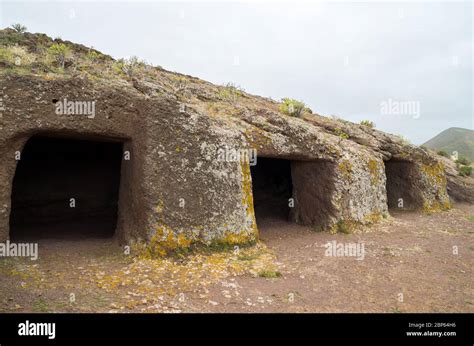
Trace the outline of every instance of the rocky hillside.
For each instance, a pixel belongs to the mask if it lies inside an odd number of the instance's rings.
[[[164,97],[182,102],[187,107],[210,116],[230,120],[234,117],[251,124],[264,121],[268,130],[277,124],[279,116],[290,117],[281,111],[285,109],[281,103],[271,99],[249,94],[239,87],[231,84],[219,86],[189,75],[168,71],[158,66],[153,66],[135,57],[117,60],[92,48],[60,39],[54,39],[42,33],[20,33],[10,28],[0,30],[0,59],[1,73],[5,75],[29,75],[49,80],[78,78],[98,84],[128,89],[133,88],[147,98]],[[376,130],[366,125],[357,124],[341,119],[335,119],[317,114],[305,107],[298,116],[322,132],[336,137],[340,140],[349,140],[368,147],[380,153],[388,160],[394,152],[407,152],[421,159],[430,159],[426,151],[419,147],[409,144],[401,137]],[[464,133],[463,137],[472,145],[472,131]],[[444,131],[451,133],[460,131],[454,128]],[[434,139],[426,143],[427,148],[432,147],[430,143]]]
[[[281,102],[247,93],[242,88],[230,84],[223,86],[215,85],[195,77],[165,70],[158,66],[153,66],[134,57],[126,60],[122,59],[117,60],[94,49],[60,39],[53,39],[44,34],[20,33],[8,28],[0,31],[0,59],[1,73],[7,76],[28,75],[48,80],[84,79],[97,84],[135,90],[142,94],[147,98],[164,97],[184,103],[187,107],[214,117],[230,120],[234,117],[249,123],[261,122],[264,118],[269,118],[266,126],[271,132],[272,122],[278,123],[277,118],[282,116],[286,118],[291,116]],[[399,148],[395,151],[407,151],[421,158],[429,158],[423,150],[406,142],[400,137],[379,131],[368,126],[357,124],[341,119],[335,119],[317,114],[305,107],[298,113],[298,105],[294,104],[296,110],[293,117],[299,117],[319,130],[342,140],[348,140],[371,148],[388,158],[392,156],[388,147]]]
[[[452,127],[443,131],[425,143],[423,145],[430,149],[437,151],[443,151],[449,155],[456,151],[459,157],[464,157],[471,161],[474,161],[474,131],[469,129],[459,128]]]
[[[124,165],[123,193],[131,198],[122,200],[119,210],[127,210],[119,218],[118,234],[129,239],[165,240],[170,248],[199,241],[209,242],[215,240],[231,243],[247,242],[258,237],[255,221],[249,163],[213,160],[217,148],[255,148],[261,157],[291,160],[294,164],[292,169],[293,187],[296,203],[292,217],[297,222],[329,229],[345,229],[356,223],[367,223],[382,219],[401,197],[418,209],[429,211],[450,208],[447,187],[453,199],[466,201],[465,195],[474,195],[472,180],[445,173],[441,158],[429,151],[405,142],[402,138],[376,130],[369,123],[357,124],[316,114],[295,100],[278,101],[253,95],[234,85],[219,86],[194,77],[168,71],[135,58],[116,60],[91,48],[39,34],[22,33],[7,29],[0,31],[0,76],[3,98],[0,111],[0,152],[6,160],[0,171],[0,226],[8,230],[10,187],[16,164],[11,155],[11,150],[20,150],[32,134],[46,131],[132,139],[126,146],[135,152],[137,158],[134,165]],[[98,101],[97,117],[92,121],[76,117],[58,117],[53,105],[65,96],[69,99]],[[186,209],[179,207],[175,202],[181,198],[186,199]],[[6,238],[6,230],[0,236]]]

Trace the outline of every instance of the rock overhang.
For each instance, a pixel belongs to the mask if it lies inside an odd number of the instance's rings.
[[[123,141],[131,159],[123,163],[119,222],[116,234],[123,242],[150,243],[162,252],[201,242],[207,244],[218,242],[237,244],[255,241],[258,237],[252,197],[252,181],[249,162],[217,160],[216,153],[219,148],[234,148],[238,150],[255,150],[258,155],[295,161],[295,175],[321,179],[326,195],[324,200],[331,211],[326,219],[319,222],[311,214],[311,199],[305,194],[306,204],[296,203],[295,220],[330,230],[377,221],[388,214],[385,162],[389,160],[402,160],[413,163],[422,209],[430,211],[449,208],[450,204],[446,189],[447,183],[443,167],[436,157],[422,149],[405,143],[395,136],[364,126],[311,114],[296,118],[280,113],[275,101],[241,92],[242,103],[223,100],[217,92],[222,88],[195,78],[163,71],[163,80],[151,80],[134,77],[111,83],[106,80],[70,75],[50,79],[34,74],[24,75],[10,72],[2,74],[2,110],[0,120],[0,156],[2,160],[0,190],[0,238],[8,239],[11,187],[16,165],[14,153],[20,151],[28,139],[36,133],[74,137],[113,139]],[[55,101],[95,101],[95,116],[59,115],[55,111]],[[176,80],[190,85],[186,93],[168,88],[166,83]],[[297,181],[298,191],[304,191],[310,182]],[[314,208],[314,216],[320,212]]]

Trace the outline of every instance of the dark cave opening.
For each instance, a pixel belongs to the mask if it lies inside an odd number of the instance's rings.
[[[288,221],[290,211],[289,200],[292,196],[292,192],[291,161],[282,159],[267,158],[259,157],[256,165],[251,167],[254,207],[257,224],[264,220],[279,220]]]
[[[422,200],[419,189],[417,187],[417,182],[419,179],[417,168],[413,162],[392,159],[385,162],[386,183],[387,201],[389,209],[398,210],[415,210],[422,207]]]
[[[21,158],[18,162],[12,188],[12,199],[10,219],[10,238],[14,240],[107,238],[113,236],[117,223],[123,142],[39,136],[34,136],[28,140],[21,154]]]

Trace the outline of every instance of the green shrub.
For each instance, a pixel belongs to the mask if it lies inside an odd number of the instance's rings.
[[[27,51],[26,48],[19,46],[12,46],[8,47],[0,47],[0,60],[12,65],[20,66],[24,66],[29,65],[35,61],[35,56]]]
[[[263,270],[258,273],[259,277],[270,278],[279,278],[282,276],[280,272],[279,271],[269,270]]]
[[[219,97],[223,99],[228,102],[235,103],[239,97],[243,95],[243,89],[236,85],[232,83],[227,83],[223,88],[219,89]]]
[[[345,133],[341,128],[335,128],[334,130],[334,134],[338,136],[342,139],[348,139],[350,138],[349,134]]]
[[[6,46],[23,45],[27,41],[27,37],[24,35],[14,30],[9,30],[7,31],[0,31],[0,46]]]
[[[363,120],[359,123],[362,125],[370,128],[374,128],[375,126],[374,122],[373,122],[369,120]]]
[[[350,234],[351,232],[350,228],[348,226],[344,221],[340,220],[341,221],[338,221],[336,225],[337,231],[337,232],[345,234]]]
[[[27,27],[21,24],[17,23],[14,24],[10,26],[18,33],[22,33],[26,32],[27,28]]]
[[[94,62],[95,62],[100,59],[101,55],[101,54],[96,51],[91,49],[92,50],[89,50],[86,56],[87,58],[88,59]]]
[[[19,66],[21,65],[25,66],[26,65],[30,65],[35,61],[36,57],[32,54],[27,51],[26,48],[19,46],[14,46],[16,47],[11,47],[11,51],[15,60],[14,64]]]
[[[401,135],[397,135],[397,136],[404,146],[405,145],[411,145],[410,141],[403,136]]]
[[[280,106],[280,111],[285,114],[292,116],[298,117],[301,116],[304,111],[306,107],[304,103],[301,101],[296,100],[288,98],[284,98],[282,99],[282,103]]]
[[[468,166],[459,166],[458,168],[458,172],[460,176],[470,176],[472,172],[472,167]]]
[[[0,47],[0,61],[2,61],[11,64],[9,63],[13,63],[13,56],[9,48],[10,47]]]
[[[170,84],[172,88],[175,93],[182,93],[186,91],[188,87],[188,82],[186,78],[181,76],[174,76],[173,75],[171,84]]]
[[[436,153],[439,155],[445,157],[449,157],[449,156],[445,151],[441,150]]]
[[[71,54],[71,50],[65,44],[61,43],[53,43],[48,49],[48,53],[60,66],[60,67],[64,69],[66,60]]]
[[[468,166],[472,163],[469,160],[464,157],[459,157],[455,162],[460,165]]]
[[[138,57],[134,56],[131,57],[127,59],[120,59],[115,62],[113,66],[114,70],[119,73],[123,73],[129,77],[131,78],[132,77],[137,74],[138,71],[146,65],[146,63],[142,60],[138,59]]]

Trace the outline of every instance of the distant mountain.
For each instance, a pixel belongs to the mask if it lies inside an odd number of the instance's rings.
[[[474,162],[474,131],[469,129],[457,128],[453,127],[445,130],[423,144],[423,145],[430,149],[437,151],[443,150],[450,155],[452,155],[453,151],[457,151],[459,156],[460,157],[464,157]]]

